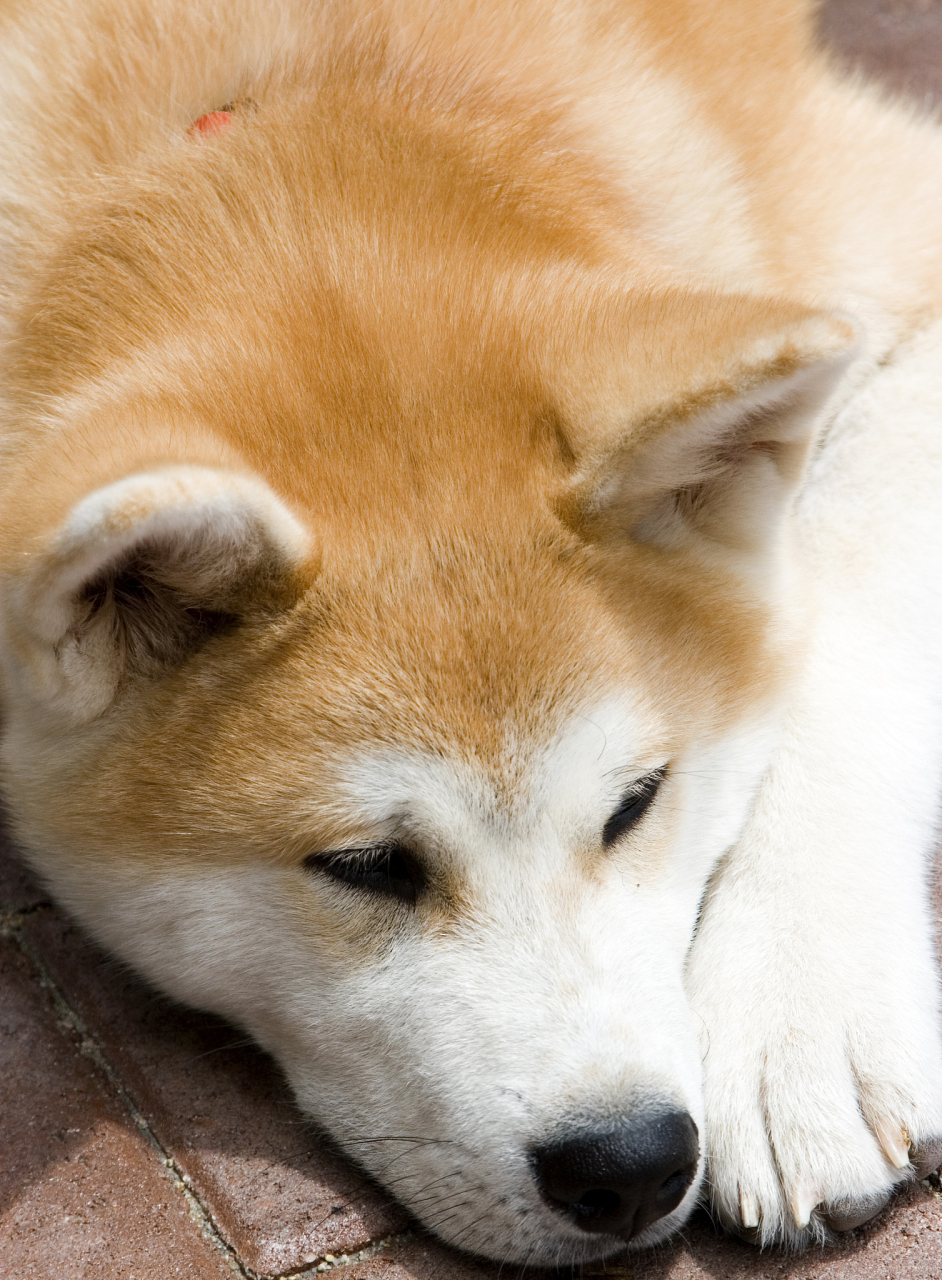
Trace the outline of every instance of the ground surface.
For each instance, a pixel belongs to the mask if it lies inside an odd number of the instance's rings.
[[[20,868],[6,847],[0,849],[0,1276],[26,1280],[221,1280],[227,1277],[302,1277],[338,1270],[337,1280],[499,1280],[499,1269],[461,1258],[427,1238],[396,1206],[306,1127],[271,1062],[221,1022],[171,1006],[96,951]],[[706,1221],[696,1221],[671,1248],[598,1268],[598,1276],[642,1280],[942,1280],[942,1195],[928,1183],[912,1185],[877,1222],[850,1234],[837,1249],[796,1259],[759,1254],[749,1246],[715,1235]],[[822,13],[822,37],[846,59],[899,90],[942,105],[942,0],[829,0]]]

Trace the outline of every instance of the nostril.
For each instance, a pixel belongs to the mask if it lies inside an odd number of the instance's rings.
[[[678,1207],[695,1179],[699,1162],[698,1130],[687,1112],[662,1112],[637,1115],[623,1121],[568,1130],[565,1137],[531,1153],[536,1175],[546,1200],[586,1232],[614,1234],[628,1240]]]
[[[576,1201],[570,1206],[577,1218],[592,1218],[615,1212],[620,1208],[620,1197],[616,1192],[602,1188],[588,1190]]]
[[[556,1200],[560,1205],[569,1210],[574,1218],[582,1224],[590,1220],[612,1222],[630,1197],[607,1188],[593,1188],[583,1193],[578,1200],[567,1204],[566,1200]],[[650,1221],[669,1214],[680,1204],[696,1175],[696,1163],[672,1173],[653,1194],[653,1207],[657,1211]]]
[[[662,1209],[662,1214],[667,1214],[679,1205],[690,1186],[696,1174],[696,1164],[679,1170],[669,1176],[662,1184],[655,1195],[655,1204]]]

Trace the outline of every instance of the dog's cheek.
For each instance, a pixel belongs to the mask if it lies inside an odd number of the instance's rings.
[[[32,860],[41,874],[46,863],[55,879],[57,897],[105,948],[121,955],[150,981],[184,1003],[212,1011],[250,1030],[263,1045],[279,1056],[304,1057],[309,1040],[306,1030],[321,1009],[329,1010],[330,994],[341,974],[349,975],[349,960],[337,943],[336,931],[327,933],[326,945],[317,948],[292,919],[309,888],[298,870],[244,861],[231,866],[136,861],[107,863],[107,875],[89,876],[86,862],[33,850]],[[311,915],[316,914],[316,899],[311,892]]]

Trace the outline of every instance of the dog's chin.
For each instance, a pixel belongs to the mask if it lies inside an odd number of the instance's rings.
[[[702,1178],[698,1178],[681,1204],[669,1214],[630,1239],[612,1234],[586,1232],[575,1227],[560,1215],[552,1214],[549,1221],[544,1214],[529,1214],[510,1231],[503,1230],[499,1220],[482,1221],[473,1233],[459,1227],[453,1232],[439,1230],[437,1234],[446,1242],[464,1251],[502,1263],[549,1268],[575,1267],[604,1261],[621,1254],[631,1253],[664,1243],[678,1232],[696,1208]]]
[[[512,1239],[501,1238],[496,1231],[481,1234],[487,1237],[476,1241],[464,1235],[451,1241],[446,1233],[441,1233],[446,1243],[496,1262],[547,1268],[577,1267],[600,1262],[665,1241],[681,1227],[687,1215],[673,1214],[670,1225],[657,1224],[634,1239],[627,1240],[616,1235],[551,1231],[542,1232],[534,1239],[528,1231],[522,1239],[516,1234]]]
[[[540,1268],[563,1269],[601,1262],[626,1252],[633,1246],[618,1236],[580,1232],[576,1230],[542,1229],[535,1225],[509,1233],[503,1233],[496,1222],[489,1229],[485,1227],[473,1237],[457,1231],[452,1239],[447,1231],[437,1233],[444,1242],[466,1252],[498,1263]]]

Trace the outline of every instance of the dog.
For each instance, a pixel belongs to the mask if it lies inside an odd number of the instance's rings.
[[[835,71],[814,44],[813,5],[802,0],[518,0],[86,0],[4,1],[0,39],[3,327],[0,583],[4,796],[19,838],[55,896],[106,946],[171,995],[242,1025],[279,1061],[303,1110],[445,1241],[489,1258],[545,1265],[580,1263],[667,1240],[703,1198],[727,1227],[763,1245],[803,1246],[870,1219],[899,1185],[942,1162],[942,1049],[926,874],[942,773],[942,430],[942,134],[936,122]]]

